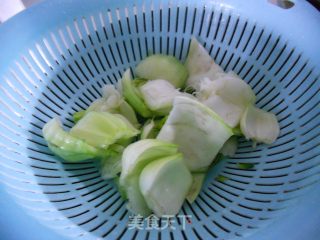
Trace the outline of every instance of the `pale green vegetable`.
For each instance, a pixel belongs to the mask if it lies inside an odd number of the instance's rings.
[[[232,129],[234,134],[234,135],[238,136],[242,136],[243,135],[241,131],[240,126],[238,126]]]
[[[134,82],[137,80],[132,80],[130,69],[126,70],[121,81],[121,90],[124,97],[128,102],[134,109],[135,111],[145,118],[150,117],[153,115],[151,111],[146,105],[144,102],[140,92],[138,88]]]
[[[219,175],[214,179],[216,180],[223,183],[224,182],[228,180],[229,180],[229,178],[225,176],[221,175]]]
[[[245,111],[241,119],[240,127],[242,132],[246,138],[246,139],[250,139],[256,142],[260,142],[268,144],[272,143],[276,140],[279,135],[280,130],[278,122],[276,117],[273,113],[269,113],[263,110],[256,108],[255,106],[249,105]]]
[[[109,84],[109,85],[104,86],[102,90],[103,94],[103,97],[96,100],[90,105],[86,111],[88,112],[92,111],[101,112],[105,112],[118,113],[118,109],[120,105],[123,100],[121,95],[120,94],[115,88],[113,85]]]
[[[74,121],[77,122],[87,113],[92,111],[99,112],[104,112],[117,113],[122,115],[128,119],[135,127],[139,127],[139,124],[135,113],[133,109],[123,98],[120,93],[113,85],[109,84],[105,86],[102,88],[103,96],[92,103],[90,105],[87,110],[74,113],[73,118],[74,116]]]
[[[192,183],[188,193],[186,197],[187,201],[191,204],[193,203],[199,194],[203,185],[205,178],[206,174],[204,173],[192,173]]]
[[[127,195],[128,202],[126,206],[128,210],[134,214],[139,215],[146,217],[152,213],[151,209],[148,206],[140,190],[139,181],[139,175],[136,175],[132,177],[128,181],[126,185],[123,185],[121,181],[121,175],[120,178],[120,185],[125,191],[126,197]]]
[[[188,76],[188,72],[185,66],[172,56],[168,56],[159,54],[156,54],[148,57],[141,61],[136,68],[135,72],[137,76],[148,80],[163,79],[169,81],[174,87],[179,88],[183,87]]]
[[[238,163],[237,166],[241,169],[247,170],[250,169],[254,168],[254,164],[250,163]]]
[[[110,179],[115,177],[120,173],[122,168],[121,161],[121,157],[122,157],[121,153],[113,155],[112,155],[102,160],[101,165],[101,175],[103,179]]]
[[[220,154],[221,152],[224,156],[233,157],[235,155],[238,145],[238,141],[237,136],[233,136],[228,139],[220,150]]]
[[[158,79],[156,80],[150,80],[140,87],[140,91],[145,103],[148,107],[150,109],[155,113],[160,116],[164,116],[169,114],[169,113],[172,108],[172,104],[174,97],[180,94],[180,92],[169,82],[166,80]]]
[[[110,112],[88,112],[82,119],[78,121],[74,127],[70,130],[70,134],[73,136],[83,140],[94,147],[106,149],[112,144],[121,141],[127,140],[139,134],[139,131],[133,127],[131,123],[124,117],[122,115],[109,113]]]
[[[73,117],[74,123],[78,122],[86,113],[86,111],[84,110],[76,112],[73,114]]]
[[[154,128],[156,128],[155,124],[156,125],[153,119],[152,119],[148,121],[147,121],[143,127],[142,126],[141,134],[140,138],[143,139],[152,139],[156,138],[157,135],[159,131],[158,131]]]
[[[120,104],[118,110],[119,114],[123,115],[132,125],[136,127],[140,127],[140,125],[137,119],[137,118],[136,114],[134,110],[127,102],[123,100]]]
[[[139,186],[139,177],[141,172],[146,165],[151,162],[160,158],[170,156],[176,154],[178,151],[176,145],[162,141],[153,139],[146,139],[130,144],[124,151],[122,157],[122,169],[120,177],[120,185],[126,190],[126,194],[129,201],[127,207],[129,210],[136,214],[139,214],[145,216],[149,215],[151,211],[147,205],[141,193]]]
[[[123,163],[121,177],[121,181],[125,182],[127,178],[130,178],[130,176],[136,175],[144,166],[152,160],[163,157],[169,156],[178,153],[178,146],[174,144],[167,142],[155,139],[144,139],[146,140],[141,140],[131,144],[124,150],[123,155],[122,161]]]
[[[120,177],[116,176],[114,179],[114,182],[120,194],[120,195],[123,200],[127,200],[127,198],[126,191],[124,187],[120,185]]]
[[[164,215],[174,215],[178,213],[190,188],[192,181],[192,177],[182,158],[182,154],[178,154],[151,162],[144,168],[140,175],[139,184],[142,194],[148,206],[156,215],[160,217]]]
[[[232,131],[217,114],[201,103],[191,98],[184,96],[179,96],[175,98],[172,111],[171,111],[165,124],[162,128],[157,138],[158,139],[171,142],[179,146],[179,151],[184,154],[184,159],[186,164],[191,171],[197,171],[205,168],[209,166],[225,142],[233,135]]]
[[[127,146],[131,143],[131,139],[126,139],[128,140],[122,140],[118,141],[118,143],[110,145],[108,148],[109,156],[106,157],[101,160],[101,172],[102,178],[107,179],[116,178],[121,171],[122,169],[122,156],[123,152]]]
[[[96,157],[101,156],[102,152],[99,152],[95,147],[91,146],[82,140],[72,136],[67,132],[63,130],[60,120],[57,118],[52,118],[49,122],[45,124],[42,130],[44,137],[48,144],[48,146],[51,150],[53,152],[57,155],[65,160],[69,161],[76,162]]]
[[[185,65],[188,70],[189,74],[187,81],[187,86],[193,87],[196,91],[200,91],[200,85],[202,81],[212,81],[219,77],[220,75],[224,73],[222,69],[219,65],[215,64],[214,60],[212,59],[205,48],[194,38],[191,39],[190,47],[186,61]]]

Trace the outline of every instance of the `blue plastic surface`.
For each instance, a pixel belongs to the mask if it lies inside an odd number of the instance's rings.
[[[50,240],[54,240],[58,239],[62,240],[67,239],[55,232],[46,230],[48,228],[43,225],[41,225],[39,221],[29,215],[10,197],[3,197],[8,195],[7,194],[1,185],[0,190],[0,196],[1,194],[0,203],[1,208],[0,215],[0,234],[2,240],[44,240],[42,239]]]
[[[0,26],[0,146],[1,206],[0,225],[1,239],[61,239],[65,238],[94,239],[117,239],[150,238],[169,239],[171,235],[176,239],[195,239],[200,236],[204,239],[235,239],[242,237],[249,240],[259,239],[317,239],[320,233],[319,223],[320,175],[319,143],[320,139],[319,117],[320,61],[320,14],[305,1],[297,0],[293,8],[282,9],[271,4],[267,0],[181,1],[122,1],[48,0],[26,10]],[[235,157],[220,162],[210,173],[200,196],[193,205],[185,204],[181,213],[193,216],[192,223],[183,230],[178,222],[174,223],[178,230],[148,231],[127,230],[129,215],[112,182],[104,181],[100,178],[97,164],[90,161],[79,164],[67,164],[52,156],[41,136],[41,126],[52,117],[60,115],[66,128],[72,126],[71,113],[84,108],[100,95],[99,89],[106,83],[115,83],[127,67],[133,67],[148,54],[160,52],[173,55],[183,60],[186,55],[191,36],[195,36],[225,70],[233,70],[252,86],[257,96],[257,105],[276,114],[281,125],[281,137],[271,146],[258,145],[256,149],[251,149],[251,144],[242,140]],[[238,162],[255,163],[255,168],[251,170],[242,170],[235,168]],[[230,179],[224,183],[214,180],[220,173]]]

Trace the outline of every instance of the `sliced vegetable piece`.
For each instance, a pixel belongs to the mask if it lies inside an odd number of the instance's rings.
[[[120,153],[108,157],[102,160],[101,165],[101,175],[103,179],[110,179],[114,178],[120,173],[122,168],[121,161],[122,154]]]
[[[188,94],[192,94],[190,95],[195,94],[196,90],[196,88],[195,90],[192,86],[188,86],[184,88],[183,91],[184,92]]]
[[[53,152],[60,157],[67,161],[76,162],[97,157],[101,154],[97,149],[91,146],[82,140],[72,136],[67,132],[63,130],[60,120],[58,118],[54,118],[44,125],[43,130],[43,135],[48,144],[48,146],[51,150]]]
[[[153,120],[155,119],[149,119],[144,125],[141,131],[141,134],[140,138],[143,139],[155,139],[160,131],[162,127],[165,123],[167,119],[167,115],[166,117],[162,117],[164,118]]]
[[[186,197],[187,201],[191,204],[193,203],[199,194],[203,185],[206,174],[204,173],[192,173],[192,184]]]
[[[178,153],[178,146],[174,144],[167,142],[155,139],[144,139],[146,140],[141,140],[131,144],[124,150],[122,159],[122,163],[121,182],[125,183],[125,181],[131,177],[140,173],[142,169],[146,164],[155,159],[164,157],[172,155]]]
[[[212,94],[209,98],[201,102],[207,106],[220,116],[225,122],[227,124],[231,127],[234,127],[238,125],[240,121],[241,117],[242,114],[245,108],[242,108],[237,105],[234,104],[224,100],[224,98],[219,96],[219,95]]]
[[[102,88],[103,96],[92,103],[90,105],[87,109],[79,112],[77,112],[73,115],[75,123],[76,122],[77,122],[87,113],[92,111],[99,112],[103,112],[118,113],[122,115],[128,119],[135,127],[139,127],[140,126],[137,119],[136,115],[133,109],[123,98],[120,93],[114,86],[114,85],[109,84],[105,86]]]
[[[200,93],[201,100],[205,99],[213,94],[218,95],[227,101],[236,105],[241,106],[247,106],[249,103],[252,104],[255,102],[255,95],[250,86],[233,72],[228,72],[218,79],[205,86]]]
[[[76,112],[73,114],[73,119],[76,124],[85,114],[87,112],[84,110]]]
[[[146,217],[151,214],[151,210],[148,206],[140,190],[139,181],[139,175],[134,175],[136,176],[131,177],[127,184],[127,186],[124,186],[121,182],[121,176],[120,179],[120,183],[123,188],[125,190],[128,201],[127,205],[126,206],[128,210],[134,214],[139,215]]]
[[[220,152],[221,153],[225,156],[232,157],[235,155],[238,145],[238,140],[236,136],[233,136],[229,138],[225,143],[221,149]]]
[[[205,84],[205,86],[201,86],[201,89],[197,95],[201,102],[202,102],[209,107],[224,119],[227,124],[232,127],[236,127],[240,122],[241,117],[247,106],[255,102],[255,95],[250,86],[235,74],[233,72],[229,72],[222,77],[214,81]]]
[[[87,112],[93,111],[100,112],[105,112],[118,113],[118,109],[123,100],[120,94],[115,88],[113,85],[109,84],[105,86],[104,86],[102,90],[103,94],[103,97],[96,100],[88,107]]]
[[[114,85],[106,85],[103,89],[103,100],[105,100],[101,103],[105,105],[103,106],[105,107],[101,106],[101,111],[107,111],[113,113],[118,113],[122,115],[128,119],[135,127],[139,127],[139,125],[134,109],[125,101],[121,95],[121,93],[116,89],[115,89]],[[96,111],[100,109],[98,108],[97,107]],[[87,110],[90,111],[90,108]]]
[[[242,132],[241,131],[240,126],[238,126],[232,129],[234,134],[234,135],[239,136],[243,136]]]
[[[157,135],[159,131],[158,132],[155,128],[155,124],[154,120],[150,119],[152,120],[147,121],[143,127],[141,131],[141,135],[140,138],[143,139],[152,139],[156,138]]]
[[[219,65],[215,64],[214,60],[212,59],[205,48],[194,38],[192,37],[190,47],[187,58],[185,64],[188,70],[189,74],[187,81],[187,86],[193,87],[196,91],[200,91],[200,85],[203,80],[207,79],[207,81],[212,81],[219,77],[220,75],[224,73],[222,69]]]
[[[178,151],[177,146],[171,143],[153,139],[146,139],[130,144],[124,151],[122,157],[122,169],[120,177],[120,185],[126,189],[127,196],[129,201],[127,208],[134,213],[146,216],[152,212],[147,205],[141,193],[139,185],[139,177],[141,172],[146,165],[151,162],[160,158],[170,156],[176,154]]]
[[[196,95],[200,101],[209,107],[224,119],[230,127],[236,127],[240,122],[241,116],[249,104],[253,104],[255,101],[255,95],[250,86],[246,83],[233,72],[225,73],[211,58],[208,53],[204,48],[194,37],[191,41],[189,53],[185,64],[188,68],[189,74],[187,85],[196,89]]]
[[[196,91],[197,92],[204,88],[205,85],[220,78],[221,77],[223,77],[225,73],[223,71],[217,64],[214,64],[210,69],[209,71],[201,73],[193,74],[195,75],[190,75],[187,81],[187,86],[189,86],[195,89]]]
[[[178,213],[190,188],[192,181],[192,177],[182,158],[182,154],[178,154],[151,162],[145,167],[141,173],[139,182],[142,194],[148,206],[156,215],[160,217],[164,215],[174,215]]]
[[[179,96],[175,98],[172,111],[171,111],[165,124],[157,137],[157,139],[171,142],[177,144],[179,147],[180,152],[184,153],[184,159],[186,164],[191,171],[196,171],[208,167],[211,163],[225,142],[233,133],[230,127],[228,127],[220,117],[210,109],[201,103],[195,100],[185,96]]]
[[[214,179],[220,182],[224,182],[228,180],[229,180],[229,178],[225,176],[221,175],[219,175]]]
[[[101,164],[101,172],[102,178],[107,179],[116,178],[121,171],[122,169],[122,155],[125,148],[131,143],[131,139],[127,139],[125,140],[121,140],[119,141],[115,144],[110,145],[108,148],[109,156],[106,157],[102,159]]]
[[[250,163],[239,163],[237,164],[240,169],[246,169],[244,170],[251,169],[254,167],[254,164]]]
[[[168,81],[177,88],[183,87],[187,78],[188,74],[187,68],[174,57],[165,55],[157,54],[148,57],[141,61],[136,68],[136,75],[142,78],[149,79],[147,80],[163,79]]]
[[[153,115],[149,108],[146,105],[143,100],[138,88],[135,85],[131,77],[130,69],[129,69],[127,70],[126,70],[121,81],[121,85],[122,91],[124,97],[127,101],[141,116],[146,117],[144,118],[150,117]]]
[[[116,176],[114,179],[115,185],[116,185],[121,197],[123,200],[127,200],[127,198],[126,191],[124,187],[120,185],[120,177]]]
[[[119,113],[125,117],[131,124],[137,128],[141,127],[140,126],[139,122],[138,122],[136,114],[133,108],[127,102],[123,100],[119,106],[119,110],[118,108]]]
[[[198,42],[196,38],[193,37],[191,40],[190,46],[187,58],[185,62],[185,64],[188,70],[190,76],[199,73],[203,73],[209,71],[214,63],[215,65],[214,61],[209,54],[205,48]]]
[[[135,129],[127,119],[121,115],[104,112],[88,112],[70,131],[71,135],[85,141],[89,144],[95,147],[100,148],[107,149],[110,145],[119,141],[130,139],[130,138],[139,134],[139,130]]]
[[[162,116],[168,115],[172,107],[173,98],[181,93],[169,82],[166,80],[158,79],[156,80],[150,80],[140,87],[140,91],[143,97],[144,101],[149,108],[150,109],[157,114],[157,115]]]
[[[279,136],[280,130],[278,122],[276,116],[272,113],[267,112],[256,107],[251,105],[249,105],[246,110],[241,119],[240,125],[242,132],[246,138],[246,139],[250,139],[254,141],[269,144],[273,143],[277,138]]]

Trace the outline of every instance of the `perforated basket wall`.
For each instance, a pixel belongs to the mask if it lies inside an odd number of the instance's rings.
[[[319,234],[319,207],[318,202],[320,193],[319,184],[319,122],[319,65],[320,34],[318,13],[303,1],[298,1],[292,9],[284,10],[264,1],[229,1],[152,1],[47,1],[19,15],[0,28],[1,50],[0,65],[0,126],[0,169],[2,184],[1,198],[8,204],[14,200],[34,218],[38,219],[45,227],[34,229],[34,238],[45,239],[53,229],[63,236],[80,239],[231,239],[243,236],[254,239],[294,239],[302,234],[311,238]],[[180,214],[192,215],[184,230],[182,220],[174,217],[172,228],[166,228],[161,231],[128,229],[129,214],[112,181],[101,180],[98,164],[93,161],[87,161],[77,164],[63,162],[50,152],[41,134],[42,126],[54,116],[61,116],[67,129],[73,125],[72,113],[86,108],[90,103],[101,95],[100,90],[104,84],[117,82],[126,68],[133,67],[143,58],[154,53],[172,54],[183,61],[187,54],[191,36],[195,36],[204,45],[216,62],[226,70],[233,70],[252,86],[257,96],[257,106],[276,114],[281,127],[281,134],[278,140],[270,146],[260,145],[253,149],[250,142],[242,140],[235,157],[221,161],[210,173],[200,195],[193,205],[185,203]],[[28,221],[18,215],[11,216],[8,211],[7,221],[14,217],[18,229],[28,228]],[[238,162],[255,164],[253,169],[239,169]],[[219,175],[227,177],[226,181],[220,182],[214,179]]]

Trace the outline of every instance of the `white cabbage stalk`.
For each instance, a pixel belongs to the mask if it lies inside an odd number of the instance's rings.
[[[191,86],[197,91],[199,91],[201,82],[206,78],[212,81],[220,77],[220,75],[224,73],[221,67],[217,65],[208,53],[206,49],[194,38],[192,38],[188,55],[185,64],[188,70],[189,74],[187,81],[187,86]]]
[[[240,122],[241,117],[245,110],[248,105],[255,103],[255,95],[250,86],[240,78],[233,72],[229,72],[222,77],[214,81],[208,82],[203,81],[203,86],[200,87],[200,91],[197,95],[201,102],[210,108],[223,118],[226,123],[231,127],[236,127]]]
[[[280,132],[280,128],[276,116],[272,113],[270,113],[255,107],[256,106],[249,105],[246,110],[241,119],[240,126],[242,132],[246,138],[246,139],[250,139],[256,142],[260,142],[264,143],[269,144],[273,143],[278,137]]]
[[[192,181],[192,176],[182,160],[182,154],[177,154],[172,156],[171,156],[154,161],[148,164],[141,173],[139,181],[141,192],[149,208],[159,217],[166,215],[174,215],[178,213],[190,188]]]
[[[220,152],[221,153],[225,156],[232,157],[235,155],[238,145],[238,141],[237,136],[232,136],[227,140],[221,149]]]
[[[175,98],[172,111],[170,113],[166,122],[162,128],[157,138],[158,139],[171,142],[178,145],[180,152],[184,154],[184,159],[188,167],[191,171],[195,171],[206,168],[210,165],[222,146],[229,137],[233,135],[232,131],[216,113],[201,103],[191,98],[184,96],[179,96]]]
[[[150,80],[140,87],[140,91],[143,97],[145,103],[151,110],[159,115],[164,115],[162,116],[168,115],[172,107],[172,103],[175,96],[179,95],[180,93],[171,83],[165,80],[159,79],[155,80]]]
[[[231,127],[234,127],[238,125],[240,121],[242,113],[243,113],[244,109],[236,105],[224,100],[223,97],[218,96],[220,95],[215,95],[213,94],[207,99],[201,102],[207,106],[220,116],[225,122],[227,124]]]
[[[246,105],[249,103],[255,103],[255,95],[250,86],[238,76],[233,72],[229,72],[209,84],[208,83],[203,87],[199,93],[199,98],[202,100],[207,98],[213,94],[219,95],[227,101],[234,104],[241,106]]]

